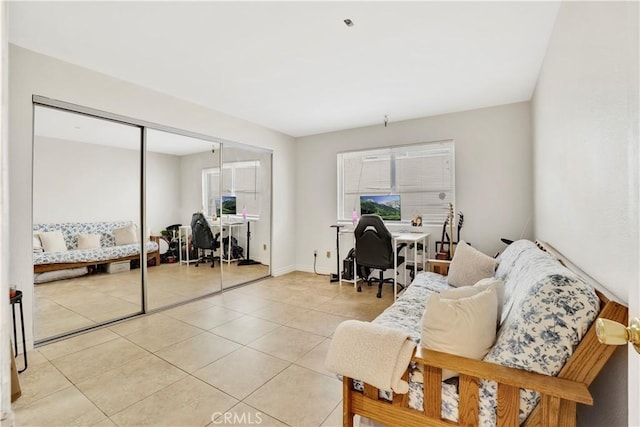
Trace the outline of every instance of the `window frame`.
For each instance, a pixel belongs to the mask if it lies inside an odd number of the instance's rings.
[[[215,195],[214,199],[223,196],[233,196],[238,197],[238,193],[245,194],[252,194],[257,201],[254,212],[250,207],[247,211],[247,217],[255,220],[259,219],[260,205],[260,191],[257,184],[257,177],[261,164],[260,160],[244,160],[238,161],[224,162],[222,168],[223,172],[221,177],[220,167],[203,168],[201,173],[202,187],[202,205],[205,217],[215,217],[215,201],[213,211],[211,211],[209,201],[212,188]],[[237,187],[237,170],[248,168],[253,168],[254,172],[254,178],[253,191],[244,189],[240,190]],[[222,190],[222,194],[219,194],[221,185],[217,186],[209,186],[209,176],[218,176],[218,184],[220,184],[220,180],[224,180],[223,184],[227,185],[226,179],[224,181],[225,169],[230,172],[228,191]],[[242,215],[241,211],[237,211],[236,216]]]
[[[451,139],[346,151],[337,153],[337,224],[345,224],[353,222],[353,209],[359,218],[360,212],[359,195],[385,195],[400,194],[402,204],[400,221],[389,221],[388,224],[410,225],[412,219],[416,214],[423,218],[423,226],[441,226],[449,212],[449,203],[451,203],[455,212],[455,199],[456,195],[455,176],[455,141]],[[416,190],[398,189],[403,186],[401,181],[402,173],[398,169],[398,163],[403,159],[410,159],[413,152],[415,159],[425,159],[429,157],[442,157],[442,167],[437,170],[442,171],[442,178],[440,183],[427,182]],[[387,161],[389,165],[379,164],[378,169],[382,171],[377,177],[380,185],[379,189],[362,189],[368,185],[362,182],[365,161]],[[345,171],[349,162],[357,162],[360,158],[360,169],[357,174],[357,190],[353,192],[353,186],[348,186],[349,174],[353,178],[356,174]],[[440,206],[440,202],[434,201],[433,196],[444,192],[445,198]],[[347,204],[354,204],[354,209],[347,208]],[[388,180],[384,175],[386,171],[387,167],[389,175]],[[431,202],[427,201],[431,194]],[[406,177],[404,181],[406,187]]]

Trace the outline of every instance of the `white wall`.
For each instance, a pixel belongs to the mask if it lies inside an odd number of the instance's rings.
[[[282,210],[273,220],[272,273],[279,274],[293,270],[295,265],[294,244],[294,233],[278,232],[289,228],[295,217],[295,208],[293,198],[294,167],[293,162],[294,140],[290,137],[242,120],[83,68],[15,46],[10,44],[9,67],[10,151],[9,155],[10,225],[11,230],[9,251],[12,255],[9,276],[10,281],[16,283],[24,292],[27,336],[28,342],[32,344],[32,309],[33,301],[31,240],[32,204],[32,94],[40,95],[135,118],[273,150],[274,175],[273,179],[274,201]]]
[[[400,122],[391,122],[387,128],[381,125],[299,138],[296,154],[297,174],[296,198],[297,212],[296,232],[299,237],[296,248],[298,270],[313,271],[313,249],[319,250],[317,272],[324,273],[335,272],[335,230],[328,227],[336,222],[337,153],[343,151],[451,139],[455,140],[456,172],[456,210],[464,212],[465,222],[461,237],[491,256],[505,247],[499,240],[503,237],[514,239],[521,237],[532,238],[532,222],[530,218],[533,210],[532,185],[530,105],[525,102],[515,104]],[[440,239],[441,227],[429,228],[432,243]],[[332,257],[328,260],[325,255],[326,251],[332,251]],[[341,259],[347,254],[341,246]],[[341,244],[347,244],[346,237]]]
[[[169,225],[179,223],[181,218],[180,213],[180,205],[178,197],[181,188],[180,173],[180,156],[171,155],[162,153],[148,152],[146,159],[146,168],[147,172],[146,181],[146,196],[147,204],[146,208],[147,224],[151,235],[159,235],[161,230],[165,229]]]
[[[533,104],[535,211],[535,230],[538,237],[547,241],[625,302],[632,302],[630,315],[637,316],[638,262],[638,2],[565,2],[561,7],[535,92]],[[619,357],[602,372],[597,386],[592,389],[595,401],[595,407],[579,409],[580,425],[639,425],[638,358],[636,354],[630,358],[629,385],[629,416],[627,420],[627,375],[624,357]]]
[[[139,151],[75,142],[37,136],[34,140],[34,161],[33,223],[114,221],[125,220],[139,222],[140,176],[140,155]]]
[[[140,151],[41,137],[35,137],[34,142],[34,152],[33,223],[114,221],[123,220],[139,222],[140,176]],[[175,223],[179,216],[179,204],[176,199],[180,188],[179,157],[160,153],[149,152],[147,156],[147,224],[155,236],[168,225]]]

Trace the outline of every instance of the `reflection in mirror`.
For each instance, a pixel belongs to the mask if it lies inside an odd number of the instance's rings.
[[[146,183],[146,213],[148,229],[151,240],[158,242],[160,247],[160,264],[147,269],[147,308],[151,310],[181,302],[221,290],[221,270],[217,250],[220,244],[215,241],[213,229],[209,226],[203,227],[196,232],[206,234],[203,238],[199,233],[196,237],[191,226],[194,215],[203,212],[201,192],[202,180],[200,170],[219,167],[221,154],[220,144],[204,140],[147,128]]]
[[[33,232],[34,290],[35,299],[34,332],[36,342],[141,312],[141,290],[140,257],[141,249],[140,216],[140,190],[141,128],[61,110],[37,105],[34,109],[33,172]],[[152,258],[158,258],[156,243],[148,243],[147,250]]]
[[[203,201],[208,201],[206,208],[211,216],[216,217],[215,221],[222,230],[222,247],[221,256],[224,269],[223,284],[226,288],[268,276],[270,272],[271,200],[271,152],[235,143],[225,143],[223,150],[223,169],[203,170],[203,182],[211,182],[208,188],[219,191],[207,194],[203,191]],[[205,191],[207,186],[202,186]]]
[[[222,144],[154,129],[147,129],[146,186],[146,215],[150,238],[160,244],[160,266],[147,269],[148,309],[152,310],[216,292],[228,287],[269,276],[270,259],[271,153],[261,150],[243,149],[227,142]],[[223,163],[221,180],[221,159],[231,157]],[[231,184],[224,187],[227,176]]]

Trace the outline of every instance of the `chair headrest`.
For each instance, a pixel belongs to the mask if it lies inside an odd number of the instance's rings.
[[[356,238],[362,235],[366,232],[373,232],[379,235],[384,236],[390,236],[391,234],[384,223],[382,219],[379,215],[371,214],[364,214],[360,219],[354,231]]]

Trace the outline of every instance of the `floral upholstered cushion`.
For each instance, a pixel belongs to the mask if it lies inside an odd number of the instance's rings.
[[[484,360],[490,362],[553,376],[557,375],[587,331],[599,312],[599,300],[593,287],[567,269],[553,257],[537,248],[533,242],[522,240],[512,244],[505,253],[501,262],[513,262],[511,270],[505,273],[505,303],[502,323],[495,344]],[[520,420],[523,422],[538,402],[539,396],[534,392],[527,390],[521,390]],[[480,394],[496,395],[496,383],[483,381]],[[493,424],[495,415],[485,406],[481,406],[480,417]]]
[[[33,259],[34,265],[65,263],[92,262],[104,261],[139,254],[140,244],[127,245],[108,247],[93,249],[79,249],[62,252],[51,252],[33,253]],[[154,242],[147,242],[147,252],[154,252],[158,250],[158,245]]]
[[[33,265],[64,263],[93,262],[105,261],[138,254],[140,250],[140,244],[115,245],[114,229],[126,227],[132,225],[132,221],[114,221],[110,222],[78,223],[67,223],[33,224],[34,234],[54,231],[61,232],[68,250],[64,252],[33,252]],[[100,234],[99,240],[100,244],[99,248],[78,249],[78,237],[82,235],[95,235]],[[158,244],[154,242],[146,242],[147,252],[154,252],[158,250]]]

